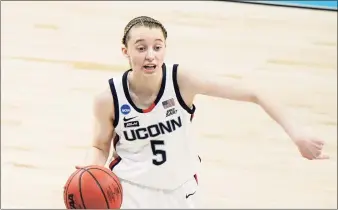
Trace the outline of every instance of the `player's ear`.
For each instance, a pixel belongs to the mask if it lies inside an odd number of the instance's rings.
[[[129,55],[127,47],[124,45],[122,45],[121,50],[122,50],[122,54],[127,58],[129,58]]]

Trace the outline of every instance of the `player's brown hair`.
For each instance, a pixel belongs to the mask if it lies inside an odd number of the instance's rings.
[[[124,35],[122,39],[122,44],[124,44],[127,48],[127,43],[129,39],[129,32],[133,26],[144,26],[150,28],[160,28],[162,31],[165,39],[167,39],[167,32],[163,25],[159,22],[159,21],[147,16],[140,16],[131,20],[126,26],[124,30]]]

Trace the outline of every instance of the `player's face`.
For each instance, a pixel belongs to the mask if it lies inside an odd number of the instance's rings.
[[[129,39],[127,44],[127,48],[123,47],[122,51],[127,58],[129,58],[130,64],[134,72],[141,72],[145,74],[152,74],[160,69],[164,61],[165,53],[165,39],[162,30],[159,28],[151,28],[140,26],[142,27],[136,27],[131,29],[129,33]]]

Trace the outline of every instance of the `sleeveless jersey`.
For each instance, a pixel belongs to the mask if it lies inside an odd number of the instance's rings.
[[[200,159],[194,149],[190,131],[190,126],[195,109],[194,104],[191,109],[185,104],[179,91],[177,80],[177,64],[170,66],[162,65],[162,82],[157,97],[151,106],[147,109],[143,110],[137,107],[133,102],[129,94],[127,78],[128,74],[131,70],[124,72],[121,76],[110,79],[109,82],[114,101],[115,117],[113,124],[115,128],[116,136],[113,142],[114,148],[118,156],[111,162],[110,167],[113,172],[121,179],[126,180],[144,186],[153,188],[173,190],[180,186],[193,177],[197,173],[197,169]]]

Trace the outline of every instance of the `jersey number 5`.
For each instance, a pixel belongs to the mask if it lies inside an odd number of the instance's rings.
[[[163,150],[157,148],[157,146],[162,145],[164,145],[164,141],[162,140],[151,140],[150,143],[151,143],[151,147],[153,154],[153,155],[158,157],[161,156],[160,160],[158,162],[158,160],[155,156],[154,158],[152,162],[153,162],[153,164],[158,166],[161,165],[166,162],[166,152]]]

